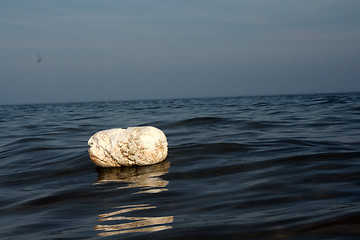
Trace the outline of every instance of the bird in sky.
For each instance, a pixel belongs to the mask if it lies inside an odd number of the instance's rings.
[[[38,64],[41,63],[42,59],[40,55],[38,55],[37,62]]]

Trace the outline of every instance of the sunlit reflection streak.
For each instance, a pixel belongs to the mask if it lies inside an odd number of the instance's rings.
[[[138,204],[136,205],[127,205],[115,207],[117,210],[112,212],[101,214],[99,216],[99,222],[116,222],[113,224],[101,224],[94,226],[94,230],[101,231],[97,234],[100,236],[107,236],[130,233],[141,232],[154,232],[173,228],[167,224],[173,223],[174,217],[172,216],[124,216],[128,213],[131,213],[137,211],[144,211],[154,209],[157,207],[149,204]],[[168,181],[162,179],[161,176],[167,173],[170,165],[166,160],[165,162],[151,166],[143,167],[112,168],[98,169],[99,176],[98,181],[94,184],[104,184],[107,182],[120,182],[128,184],[117,188],[118,189],[140,189],[133,194],[150,194],[162,192],[167,190]]]
[[[145,204],[140,204],[142,205],[134,205],[124,206],[120,208],[126,208],[127,209],[124,209],[105,214],[100,214],[99,217],[100,218],[104,218],[115,215],[129,212],[139,210],[143,210],[155,208],[157,207],[153,206],[149,206]],[[131,208],[127,208],[125,207],[130,207],[128,206],[138,206],[136,207]],[[101,219],[99,220],[102,221]]]
[[[122,214],[135,211],[151,209],[157,208],[154,206],[144,204],[140,205],[131,205],[120,207],[125,209],[123,209],[109,213],[99,215],[99,221],[115,221],[113,220],[122,221],[130,221],[128,222],[118,224],[96,225],[93,229],[100,231],[105,231],[100,233],[99,232],[99,236],[106,236],[120,234],[139,232],[152,232],[159,231],[167,229],[171,229],[173,227],[163,224],[168,224],[173,222],[174,216],[152,217],[136,217],[116,216],[114,215]],[[159,226],[153,226],[157,224]]]
[[[98,235],[103,237],[108,236],[122,234],[130,233],[141,232],[153,232],[160,231],[173,228],[170,226],[154,226],[156,227],[152,227],[137,229],[127,230],[119,231],[107,232],[103,233],[99,233]]]
[[[95,226],[96,231],[97,230],[110,231],[119,230],[132,229],[144,227],[154,225],[158,225],[170,223],[174,220],[172,216],[168,216],[166,217],[146,217],[145,219],[141,220],[137,220],[133,222],[120,224],[108,225],[99,225]],[[137,229],[141,231],[143,229]]]

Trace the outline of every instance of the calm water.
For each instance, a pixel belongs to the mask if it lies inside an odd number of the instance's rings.
[[[0,106],[0,192],[0,239],[360,239],[360,94],[341,94],[257,97],[114,102]],[[102,169],[96,168],[88,157],[87,140],[98,130],[139,125],[151,125],[162,129],[167,136],[169,144],[169,157],[161,164],[145,167]]]

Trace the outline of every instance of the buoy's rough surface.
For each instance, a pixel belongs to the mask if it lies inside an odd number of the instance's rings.
[[[89,155],[91,159],[97,166],[104,167],[114,167],[140,165],[152,165],[161,162],[166,159],[168,151],[168,143],[165,134],[160,130],[154,127],[148,126],[142,127],[131,127],[124,129],[119,128],[100,131],[94,134],[88,141],[89,149]]]

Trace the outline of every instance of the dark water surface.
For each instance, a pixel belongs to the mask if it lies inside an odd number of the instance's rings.
[[[0,106],[0,192],[0,239],[360,239],[360,93],[337,94],[171,100]],[[100,130],[140,125],[151,125],[162,129],[167,136],[169,144],[169,155],[166,161],[156,165],[145,167],[103,169],[95,167],[88,157],[87,142],[91,135]]]

